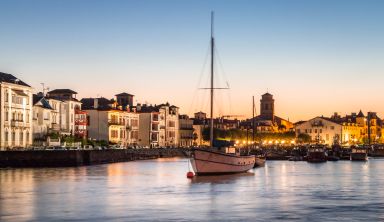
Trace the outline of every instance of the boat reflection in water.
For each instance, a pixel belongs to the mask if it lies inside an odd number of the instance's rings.
[[[243,173],[232,174],[216,175],[210,175],[202,177],[195,177],[191,179],[191,183],[194,184],[205,183],[220,184],[235,183],[237,179],[238,179],[241,177],[253,177],[255,173],[251,172],[245,172]]]

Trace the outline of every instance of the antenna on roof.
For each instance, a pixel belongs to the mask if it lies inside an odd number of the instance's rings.
[[[44,96],[45,96],[45,92],[46,90],[49,91],[49,87],[45,87],[45,83],[39,83],[42,85],[43,91],[42,89],[43,95]]]

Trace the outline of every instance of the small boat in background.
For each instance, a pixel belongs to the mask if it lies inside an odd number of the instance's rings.
[[[351,149],[350,158],[351,161],[367,161],[368,159],[368,153],[366,148],[362,147],[355,147]]]
[[[327,155],[324,147],[319,145],[315,145],[317,146],[312,146],[308,148],[307,158],[307,162],[313,163],[317,163],[326,162],[327,160]]]
[[[257,156],[255,156],[255,161],[254,168],[258,167],[262,167],[265,166],[266,158],[265,156],[261,155]]]

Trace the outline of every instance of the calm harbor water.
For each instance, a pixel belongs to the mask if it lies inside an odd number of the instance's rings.
[[[277,220],[322,221],[362,221],[384,221],[384,159],[371,159],[367,162],[338,161],[319,164],[310,164],[305,162],[271,161],[267,162],[265,167],[256,169],[244,174],[238,175],[198,177],[192,180],[185,178],[188,167],[186,159],[160,159],[156,160],[141,161],[71,168],[21,169],[0,169],[0,221],[56,221],[61,220],[92,221],[273,221]]]

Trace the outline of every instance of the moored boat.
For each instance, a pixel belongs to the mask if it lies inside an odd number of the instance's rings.
[[[208,88],[210,91],[210,148],[204,149],[197,149],[193,150],[191,160],[191,164],[194,171],[196,175],[228,174],[245,172],[253,168],[255,163],[255,155],[241,155],[241,151],[236,152],[236,148],[226,148],[224,152],[220,150],[213,147],[213,139],[214,141],[213,132],[213,114],[214,92],[215,89],[214,84],[214,48],[213,25],[213,11],[211,17],[211,83],[210,88]]]
[[[351,161],[367,161],[368,157],[368,153],[366,148],[360,147],[355,147],[351,149],[350,158]]]
[[[317,163],[326,162],[327,160],[327,155],[325,150],[323,146],[316,145],[308,148],[307,158],[307,162],[313,163]]]
[[[261,167],[265,166],[266,158],[265,156],[255,156],[255,159],[254,168],[257,167]]]
[[[212,149],[195,149],[192,156],[191,160],[191,164],[194,171],[197,175],[227,174],[240,173],[245,172],[253,168],[255,164],[255,156],[251,155],[243,156],[237,153],[224,153],[224,152]]]

